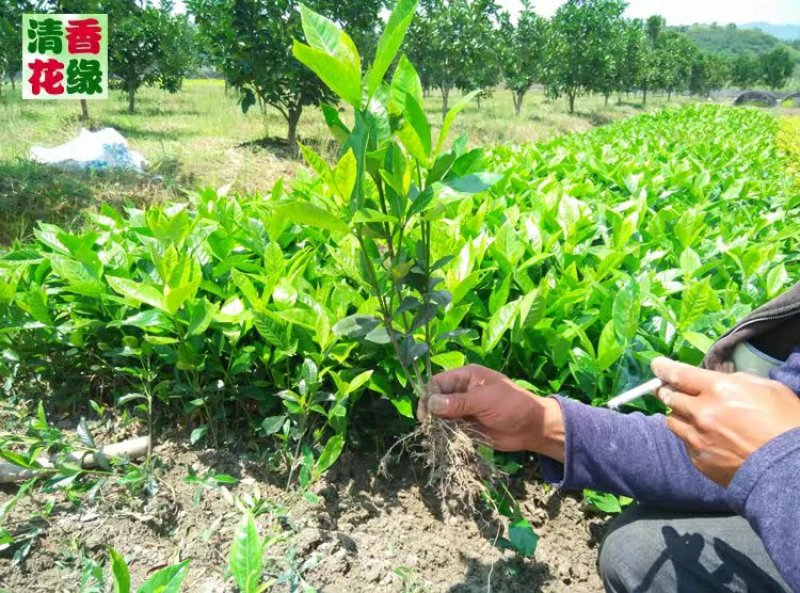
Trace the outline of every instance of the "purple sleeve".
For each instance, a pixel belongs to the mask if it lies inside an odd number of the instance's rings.
[[[774,439],[751,455],[739,469],[729,487],[727,493],[731,506],[740,514],[744,516],[762,539],[771,558],[793,591],[800,591],[800,509],[800,431],[798,427]]]
[[[639,413],[623,414],[605,409],[592,407],[561,397],[555,397],[561,406],[565,427],[565,461],[563,465],[549,458],[540,457],[544,478],[561,488],[575,490],[587,488],[632,497],[642,502],[666,508],[678,508],[689,511],[732,511],[724,490],[694,468],[686,453],[682,442],[667,429],[664,415],[646,416]]]
[[[797,394],[800,395],[800,349],[795,349],[785,362],[781,365],[770,370],[770,378],[777,381],[781,382]]]

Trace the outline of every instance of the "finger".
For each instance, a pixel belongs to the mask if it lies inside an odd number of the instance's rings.
[[[435,394],[431,395],[427,402],[427,409],[432,414],[439,417],[452,419],[457,418],[463,418],[466,414],[468,395],[467,393],[449,393],[447,394]]]
[[[466,366],[435,375],[431,380],[434,388],[433,391],[444,394],[455,393],[463,393],[467,391],[471,383],[474,372],[472,367]]]
[[[687,449],[687,453],[694,450],[695,455],[690,455],[690,458],[694,459],[699,451],[700,447],[699,437],[696,431],[692,425],[684,419],[677,416],[669,416],[667,419],[667,426],[684,444]]]
[[[691,421],[695,418],[697,408],[702,405],[698,398],[679,391],[675,390],[670,387],[662,387],[657,391],[656,395],[667,407],[671,408],[673,413]]]
[[[481,416],[497,402],[496,390],[485,387],[472,387],[465,393],[434,393],[428,399],[427,407],[430,413],[441,418],[465,418]]]
[[[706,390],[723,375],[720,373],[673,361],[665,357],[659,357],[653,361],[651,367],[656,376],[675,389],[689,395],[697,395]]]
[[[416,416],[419,422],[423,422],[428,416],[428,410],[426,400],[425,398],[420,398],[418,402],[417,410],[416,412]]]

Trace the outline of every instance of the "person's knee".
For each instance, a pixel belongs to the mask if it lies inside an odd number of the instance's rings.
[[[653,533],[653,526],[634,517],[627,517],[623,515],[612,524],[601,545],[599,556],[599,571],[606,589],[610,593],[631,593],[639,588],[659,558],[663,548],[659,543],[658,533]]]

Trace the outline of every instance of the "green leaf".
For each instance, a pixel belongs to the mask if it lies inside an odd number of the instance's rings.
[[[779,294],[790,279],[783,262],[769,271],[766,281],[767,294],[770,299],[775,297]]]
[[[424,356],[428,352],[429,348],[427,344],[415,340],[410,336],[406,336],[400,346],[400,352],[399,356],[401,362],[404,366],[409,367],[417,360]]]
[[[710,293],[711,289],[706,280],[692,284],[683,294],[680,308],[679,321],[680,328],[687,329],[699,321],[705,313],[711,298]]]
[[[131,300],[137,303],[150,305],[167,313],[171,313],[166,303],[163,294],[153,286],[136,282],[126,278],[111,276],[106,276],[106,280],[109,285],[114,291]]]
[[[242,593],[254,593],[258,591],[263,569],[263,543],[258,534],[254,518],[251,513],[247,513],[243,518],[236,532],[230,549],[229,566],[237,585]]]
[[[265,418],[260,425],[262,429],[266,435],[271,435],[279,432],[282,428],[286,420],[286,415],[279,415]]]
[[[208,328],[213,320],[219,309],[219,304],[209,302],[205,297],[195,301],[188,306],[187,310],[189,317],[189,324],[186,336],[190,337],[203,334]]]
[[[286,203],[280,205],[275,208],[275,216],[282,217],[294,223],[325,229],[335,232],[341,233],[345,233],[349,232],[348,226],[334,215],[328,211],[322,209],[306,202],[298,201]]]
[[[333,172],[334,183],[338,197],[348,204],[356,184],[357,170],[357,161],[353,150],[349,149],[340,160]]]
[[[183,583],[188,573],[188,569],[190,560],[186,560],[181,563],[169,566],[158,571],[151,576],[142,586],[137,589],[137,593],[179,593]]]
[[[343,99],[357,108],[361,105],[361,64],[359,55],[350,37],[342,31],[330,20],[301,5],[301,15],[304,32],[309,45],[303,44],[295,40],[293,44],[293,53],[296,58],[319,76],[328,87]]]
[[[367,79],[367,95],[372,96],[381,83],[386,72],[395,58],[405,36],[407,30],[413,19],[417,4],[417,0],[398,0],[378,43],[375,59]]]
[[[191,432],[190,439],[190,445],[194,445],[202,439],[208,431],[208,426],[204,424],[196,428]]]
[[[534,531],[528,520],[521,518],[509,524],[509,541],[517,553],[524,557],[530,558],[534,556],[538,543],[539,536]]]
[[[504,305],[498,309],[496,313],[492,315],[483,332],[482,339],[482,349],[484,354],[488,354],[496,347],[503,335],[512,325],[519,311],[519,301],[514,301]]]
[[[461,193],[470,194],[476,194],[484,191],[490,188],[499,182],[503,177],[503,175],[488,172],[472,174],[459,178],[443,182],[443,184]]]
[[[316,74],[322,81],[327,86],[340,97],[355,107],[359,107],[361,100],[361,91],[360,70],[357,70],[350,65],[329,55],[324,52],[294,41],[292,52],[294,56]]]
[[[302,144],[298,144],[299,149],[308,165],[312,167],[317,174],[324,178],[330,173],[330,168],[323,158],[308,147]]]
[[[403,144],[412,156],[422,163],[427,165],[431,152],[431,132],[430,125],[424,112],[419,102],[408,93],[405,100],[404,125],[397,133]]]
[[[393,76],[391,85],[392,109],[398,111],[402,111],[406,104],[406,97],[410,95],[420,105],[424,105],[423,92],[419,76],[413,65],[404,54],[400,59]]]
[[[335,435],[328,440],[320,456],[315,465],[316,470],[320,475],[327,471],[336,461],[339,457],[343,449],[345,442],[342,435]]]
[[[692,277],[697,270],[703,265],[697,252],[690,248],[686,248],[680,256],[680,263],[681,269],[687,277]]]
[[[613,320],[607,323],[601,333],[597,350],[598,354],[597,365],[600,371],[605,371],[618,360],[624,352],[624,347],[619,343],[617,339]]]
[[[380,323],[380,319],[368,315],[356,314],[345,318],[336,323],[332,328],[333,334],[339,337],[343,336],[353,338],[362,338],[366,336],[376,328]]]
[[[588,505],[602,512],[612,514],[620,513],[622,510],[622,506],[619,499],[614,495],[607,493],[603,493],[590,490],[584,490],[584,502]]]
[[[690,344],[704,354],[709,351],[712,346],[714,341],[706,335],[694,332],[683,332],[682,335]]]
[[[460,352],[447,352],[436,355],[431,358],[431,362],[446,370],[450,370],[464,366],[465,360],[464,354]]]
[[[623,343],[629,341],[635,336],[639,326],[640,318],[640,303],[638,286],[632,278],[625,287],[617,292],[614,298],[612,313],[612,317],[617,338]]]
[[[344,144],[351,131],[344,125],[340,118],[338,109],[336,107],[326,104],[321,104],[320,108],[322,112],[329,129],[336,140],[340,144]],[[326,164],[324,168],[328,168]],[[315,165],[315,171],[317,168]]]
[[[128,566],[123,557],[113,548],[109,547],[108,554],[111,560],[111,567],[113,579],[114,593],[130,593],[131,586]]]
[[[476,90],[466,95],[455,105],[449,110],[443,122],[434,155],[437,155],[441,152],[451,127],[459,113],[482,91]]]

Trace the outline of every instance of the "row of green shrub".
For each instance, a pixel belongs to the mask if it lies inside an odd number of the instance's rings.
[[[706,106],[666,110],[545,144],[495,149],[484,167],[504,176],[491,190],[473,196],[452,191],[442,202],[443,213],[430,232],[433,259],[453,257],[442,266],[443,288],[453,295],[442,316],[431,321],[435,335],[447,335],[431,358],[436,370],[477,362],[509,373],[539,393],[561,392],[597,404],[645,374],[648,361],[657,353],[697,363],[713,338],[746,312],[784,289],[798,273],[797,193],[776,146],[777,121],[758,111]],[[386,341],[354,338],[341,321],[357,313],[375,315],[378,303],[360,279],[358,246],[351,235],[293,224],[276,206],[286,199],[314,201],[332,190],[317,175],[304,175],[285,190],[280,183],[267,196],[232,196],[210,190],[195,193],[186,203],[120,211],[104,206],[79,233],[42,223],[30,243],[16,245],[0,258],[0,371],[7,396],[44,396],[72,402],[93,398],[143,410],[156,422],[178,419],[193,429],[193,439],[230,440],[243,425],[291,450],[319,451],[334,459],[349,430],[369,430],[394,419],[374,417],[375,409],[410,419],[415,400]],[[361,409],[358,426],[348,428],[348,421]],[[382,398],[392,406],[371,406]]]

